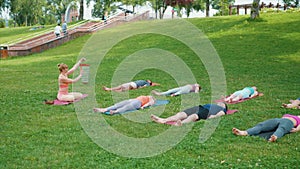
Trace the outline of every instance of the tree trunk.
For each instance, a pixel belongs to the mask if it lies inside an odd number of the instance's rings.
[[[255,19],[259,17],[259,6],[260,0],[253,0],[251,11],[251,19]]]
[[[80,0],[80,4],[79,15],[79,20],[83,20],[84,11],[83,7],[84,9],[84,0]]]
[[[155,7],[155,11],[156,19],[158,19],[158,0],[155,0],[155,4],[156,2]]]
[[[209,12],[210,8],[209,10],[210,2],[209,0],[206,0],[206,17],[209,17]]]

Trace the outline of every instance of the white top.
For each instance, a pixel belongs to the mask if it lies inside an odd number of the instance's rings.
[[[57,25],[54,30],[54,33],[59,34],[61,33],[61,27]]]

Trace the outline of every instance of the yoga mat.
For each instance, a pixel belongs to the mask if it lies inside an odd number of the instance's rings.
[[[233,102],[225,102],[224,99],[219,99],[214,101],[217,102],[223,102],[227,104],[234,104],[241,103],[247,100],[250,100],[254,98],[258,97],[262,94],[264,93],[259,93],[257,96],[250,98],[241,99],[241,100]],[[226,98],[228,97],[230,96],[226,96]]]
[[[165,105],[169,103],[171,101],[167,100],[156,100],[156,103],[153,105],[146,108],[148,108],[156,106]],[[119,114],[123,114],[133,112],[137,110],[129,110],[131,111],[125,111],[127,112],[112,114],[114,115]],[[110,112],[104,112],[103,114],[107,115],[111,115]],[[138,110],[140,109],[136,109]]]

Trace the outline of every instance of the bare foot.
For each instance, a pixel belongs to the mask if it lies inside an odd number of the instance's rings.
[[[221,99],[222,101],[226,101],[226,97],[223,95],[222,94]]]
[[[105,86],[102,87],[103,90],[108,91],[110,89]]]
[[[94,112],[98,112],[103,113],[107,111],[105,108],[94,108],[94,110],[93,108]]]
[[[158,95],[159,97],[160,93],[154,90],[152,90],[151,93],[155,95]]]
[[[236,128],[233,128],[232,130],[233,134],[240,136],[246,136],[249,134],[245,131],[242,131]]]
[[[277,136],[273,135],[272,135],[269,140],[269,142],[275,142],[277,140]]]
[[[155,122],[163,124],[165,123],[165,121],[157,116],[152,114],[151,117],[151,119]]]
[[[292,104],[283,104],[281,105],[285,108],[294,108]]]
[[[44,103],[46,104],[50,104],[50,105],[54,104],[54,101],[52,100],[45,100]]]

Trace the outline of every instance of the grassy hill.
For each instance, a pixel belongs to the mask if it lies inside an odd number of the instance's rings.
[[[137,55],[142,52],[159,49],[170,52],[180,58],[187,65],[196,81],[202,86],[203,90],[198,94],[172,98],[158,97],[162,99],[169,99],[170,102],[161,113],[161,117],[166,117],[181,110],[182,100],[193,98],[201,104],[210,103],[214,84],[210,82],[210,76],[206,66],[186,44],[169,36],[152,33],[147,33],[130,36],[117,42],[107,53],[102,54],[100,49],[105,48],[105,42],[109,43],[111,39],[104,37],[113,37],[141,25],[147,26],[147,22],[135,23],[101,31],[95,36],[90,35],[84,36],[45,52],[24,57],[11,58],[0,61],[1,79],[0,115],[1,123],[0,127],[1,147],[0,168],[177,168],[297,168],[299,164],[300,150],[300,133],[289,134],[274,143],[270,143],[259,137],[236,137],[231,132],[232,127],[246,129],[268,118],[280,117],[284,114],[300,114],[299,110],[282,109],[280,104],[299,97],[300,47],[300,13],[280,13],[278,14],[262,14],[260,21],[250,21],[247,16],[218,17],[186,20],[194,25],[208,37],[222,63],[226,80],[226,89],[225,94],[229,94],[246,86],[257,86],[264,96],[238,104],[230,105],[230,109],[239,109],[238,113],[207,121],[200,121],[192,125],[182,127],[191,129],[178,144],[173,145],[170,150],[159,153],[155,156],[138,158],[121,156],[109,151],[95,140],[105,140],[112,137],[109,133],[101,138],[93,138],[84,125],[77,105],[59,106],[51,106],[42,104],[44,99],[55,99],[58,90],[57,81],[58,72],[56,64],[64,62],[70,66],[74,64],[79,56],[89,56],[91,69],[97,69],[97,74],[88,85],[79,84],[72,86],[74,90],[83,89],[79,91],[94,90],[97,103],[93,106],[108,106],[114,103],[114,97],[119,94],[102,91],[101,86],[106,85],[111,85],[118,69],[126,60],[130,56]],[[141,138],[148,139],[159,135],[172,128],[151,122],[148,114],[157,113],[164,107],[158,107],[131,113],[126,116],[104,116],[92,113],[91,109],[83,114],[93,118],[91,125],[95,127],[94,132],[105,132],[107,124],[120,133],[131,138]],[[177,86],[178,81],[167,72],[155,68],[143,70],[134,75],[133,79],[150,79],[161,84],[161,86],[130,91],[125,97],[131,97],[150,94],[151,90],[156,89],[163,91]],[[204,142],[199,141],[199,135],[212,123],[217,123],[217,127]],[[149,150],[158,149],[164,144],[163,139],[154,146],[145,145]],[[92,105],[91,95],[79,103],[86,105]],[[96,50],[90,40],[96,37],[103,46],[96,44]],[[170,62],[158,64],[177,68],[176,63]],[[127,146],[123,140],[110,140],[112,143],[119,141],[119,145]],[[105,55],[100,64],[96,61],[101,55]],[[133,147],[127,151],[141,151]],[[137,69],[138,67],[124,67],[130,70]],[[136,59],[127,63],[137,63]],[[153,21],[159,24],[164,24],[160,21]],[[211,55],[203,50],[203,54]],[[104,118],[107,123],[101,123]],[[180,130],[175,128],[175,132]]]

